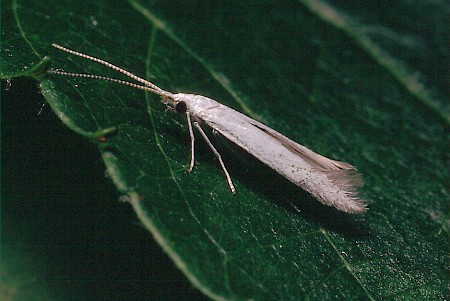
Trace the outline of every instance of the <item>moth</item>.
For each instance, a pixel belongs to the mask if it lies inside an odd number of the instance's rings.
[[[329,159],[291,140],[285,136],[265,125],[208,97],[193,94],[179,93],[174,94],[164,90],[152,83],[104,60],[75,51],[56,44],[51,44],[56,48],[71,54],[96,62],[119,72],[136,81],[136,83],[98,75],[79,73],[74,73],[51,69],[47,72],[54,74],[103,80],[125,85],[159,95],[164,103],[175,111],[186,115],[189,134],[191,155],[188,172],[193,171],[195,159],[195,145],[194,128],[199,132],[218,160],[230,190],[234,195],[236,191],[229,173],[220,154],[209,139],[202,127],[206,126],[233,143],[299,187],[308,192],[324,204],[348,213],[361,213],[367,210],[366,202],[358,197],[357,188],[362,185],[362,181],[354,166],[348,163]]]

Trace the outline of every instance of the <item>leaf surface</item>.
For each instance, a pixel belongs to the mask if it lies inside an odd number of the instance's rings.
[[[440,49],[433,51],[432,43],[439,43],[444,33],[428,39],[409,22],[410,53],[418,55],[425,46],[436,60],[415,65],[410,55],[385,46],[401,34],[380,11],[374,31],[379,33],[376,39],[361,28],[374,22],[363,10],[352,10],[318,1],[237,3],[221,2],[180,3],[169,1],[91,1],[49,1],[30,4],[17,0],[4,4],[0,77],[7,78],[37,74],[28,71],[48,54],[51,58],[51,68],[123,78],[101,65],[60,52],[50,46],[55,43],[104,59],[150,80],[165,90],[205,95],[261,121],[294,140],[326,156],[351,163],[357,167],[366,182],[360,193],[368,201],[369,213],[357,216],[347,215],[324,206],[248,156],[229,147],[226,141],[217,141],[237,189],[236,197],[230,193],[214,156],[198,136],[196,166],[191,174],[186,173],[189,156],[189,138],[184,117],[167,110],[157,96],[107,82],[54,76],[41,77],[40,89],[55,113],[72,130],[97,142],[109,175],[119,191],[127,196],[141,221],[190,281],[212,299],[298,300],[425,299],[444,300],[448,283],[448,162],[449,121],[444,88],[436,75],[427,77],[418,93],[410,79],[415,72],[427,75],[431,66],[442,76],[444,71],[433,65],[441,63]],[[401,13],[398,7],[389,6],[391,14]],[[419,11],[413,11],[429,22],[434,21]],[[343,18],[360,22],[335,23]]]

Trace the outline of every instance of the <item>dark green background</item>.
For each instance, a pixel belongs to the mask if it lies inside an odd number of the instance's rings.
[[[121,193],[137,191],[144,199],[133,204],[144,224],[153,223],[152,232],[172,258],[182,258],[177,263],[188,278],[209,295],[228,299],[393,300],[444,300],[448,290],[449,112],[447,92],[448,32],[442,6],[419,2],[412,5],[407,1],[373,2],[369,5],[306,1],[280,2],[191,2],[153,1],[39,2],[3,1],[0,78],[13,78],[11,89],[2,89],[2,294],[15,300],[88,299],[204,299],[187,281],[139,224],[129,205],[118,202],[120,195],[107,177],[98,149],[109,158],[107,166]],[[103,144],[79,136],[62,125],[46,105],[38,116],[44,101],[33,79],[15,77],[31,75],[30,68],[48,54],[53,68],[113,75],[109,70],[50,48],[53,41],[106,59],[146,77],[169,91],[191,92],[209,96],[262,121],[286,135],[324,155],[349,162],[358,167],[366,183],[360,194],[368,200],[370,211],[362,216],[346,215],[327,208],[255,162],[223,147],[224,156],[239,192],[232,198],[217,166],[207,148],[199,143],[196,169],[188,176],[184,172],[188,159],[188,141],[184,118],[165,111],[158,98],[109,83],[53,77],[41,78],[41,88],[52,108],[72,130],[84,136],[115,125],[119,130]]]
[[[104,175],[105,169],[95,146],[63,126],[47,105],[41,108],[45,101],[39,93],[34,79],[16,79],[8,91],[2,84],[2,188],[1,271],[2,281],[1,296],[10,297],[14,300],[170,300],[204,300],[204,296],[194,289],[151,237],[139,224],[130,206],[119,201],[119,196],[111,182]]]

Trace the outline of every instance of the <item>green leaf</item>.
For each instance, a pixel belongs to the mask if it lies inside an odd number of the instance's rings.
[[[51,1],[31,3],[17,0],[3,3],[0,78],[9,78],[37,73],[27,71],[46,56],[52,57],[51,67],[68,71],[118,77],[115,72],[93,62],[69,55],[50,47],[55,43],[104,59],[146,78],[168,91],[201,94],[217,100],[269,125],[292,139],[326,156],[349,162],[358,168],[366,183],[360,193],[368,201],[369,213],[356,216],[348,215],[324,206],[248,156],[223,147],[219,148],[237,189],[237,196],[231,195],[218,165],[208,148],[197,138],[196,166],[191,174],[186,173],[189,156],[189,140],[185,118],[167,110],[157,96],[107,82],[50,75],[41,79],[40,89],[55,113],[69,128],[97,143],[109,175],[119,191],[127,196],[141,222],[196,288],[213,299],[298,300],[374,300],[385,299],[408,300],[445,300],[448,284],[449,161],[448,150],[450,117],[445,85],[442,81],[448,49],[443,43],[446,32],[438,21],[444,18],[443,9],[436,4],[413,5],[406,1],[374,8],[359,4],[349,8],[319,1],[234,3],[225,2],[127,1]],[[424,26],[417,29],[417,15]]]

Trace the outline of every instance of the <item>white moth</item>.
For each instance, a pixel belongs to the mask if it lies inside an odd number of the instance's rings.
[[[129,86],[154,93],[161,96],[164,103],[180,113],[186,114],[191,144],[191,157],[188,171],[191,172],[194,166],[194,139],[193,126],[197,129],[217,158],[225,175],[227,183],[232,193],[236,191],[230,176],[219,153],[213,145],[202,128],[202,125],[206,125],[256,158],[277,172],[296,185],[307,191],[324,204],[349,213],[360,213],[367,210],[365,201],[357,197],[357,189],[362,183],[359,175],[354,167],[348,163],[332,160],[320,155],[288,138],[265,125],[246,116],[212,99],[198,95],[181,93],[173,94],[160,88],[152,83],[106,61],[53,44],[57,48],[64,51],[101,64],[113,69],[127,76],[141,84],[90,74],[73,73],[49,69],[48,73],[105,80]]]

